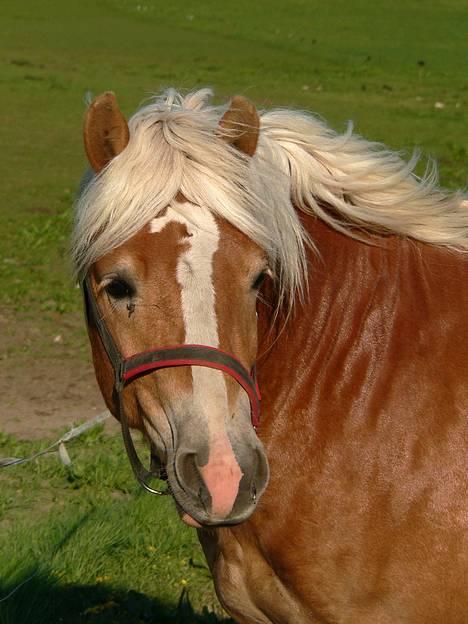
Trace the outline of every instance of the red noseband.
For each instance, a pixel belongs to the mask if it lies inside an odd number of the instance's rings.
[[[183,366],[201,366],[219,370],[230,375],[238,382],[248,395],[250,403],[252,424],[255,428],[259,425],[261,399],[254,368],[250,375],[238,360],[231,355],[216,348],[203,345],[191,344],[148,350],[137,354],[123,360],[120,375],[124,383],[146,372],[163,368]]]

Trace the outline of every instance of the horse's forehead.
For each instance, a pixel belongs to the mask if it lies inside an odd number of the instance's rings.
[[[219,221],[207,208],[196,206],[189,204],[185,208],[190,214],[184,214],[170,206],[165,209],[161,214],[151,220],[149,227],[149,231],[153,234],[158,234],[164,230],[169,224],[180,224],[184,226],[186,231],[185,236],[189,237],[193,236],[202,237],[208,239],[211,237],[219,238]]]
[[[179,243],[185,243],[186,247],[192,247],[194,252],[193,257],[199,259],[204,257],[225,270],[232,269],[233,262],[239,268],[245,264],[249,264],[254,256],[265,256],[265,252],[244,233],[227,221],[212,213],[209,209],[189,204],[185,208],[186,214],[169,206],[162,214],[153,219],[148,226],[148,230],[155,238],[155,248],[159,248],[159,242],[168,235],[171,229],[173,237],[176,230],[179,234]],[[179,244],[178,249],[182,249]]]
[[[225,220],[215,215],[207,208],[186,203],[181,209],[169,206],[156,216],[140,231],[119,247],[109,253],[97,263],[102,271],[117,263],[127,260],[139,267],[145,272],[165,267],[175,269],[182,258],[186,264],[204,264],[203,260],[220,266],[227,271],[233,262],[239,267],[248,261],[253,250],[259,249],[255,243],[239,230]]]
[[[171,228],[179,227],[180,237],[184,243],[197,248],[199,254],[212,255],[213,247],[217,246],[216,253],[213,257],[213,262],[225,264],[231,262],[235,259],[236,263],[247,261],[253,253],[263,255],[264,253],[248,236],[226,220],[214,214],[209,209],[190,204],[186,214],[170,207],[150,222],[148,231],[155,235],[156,246]]]

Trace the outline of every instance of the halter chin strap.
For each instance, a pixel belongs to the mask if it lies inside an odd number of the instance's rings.
[[[128,457],[136,478],[145,490],[158,495],[167,493],[151,487],[148,482],[150,478],[159,476],[159,474],[147,470],[140,461],[132,440],[123,404],[122,392],[125,385],[136,377],[149,371],[178,366],[202,366],[218,370],[228,374],[238,382],[248,395],[250,403],[252,424],[254,428],[258,427],[260,415],[260,395],[254,367],[250,374],[236,358],[225,352],[210,346],[193,344],[187,344],[147,350],[126,358],[122,357],[99,311],[88,276],[82,283],[88,325],[92,320],[97,328],[102,343],[114,370],[114,391],[117,401],[118,415],[121,425],[122,433]]]

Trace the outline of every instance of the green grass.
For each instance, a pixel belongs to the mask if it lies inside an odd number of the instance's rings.
[[[31,579],[8,599],[0,603],[0,624],[32,623],[37,624],[88,622],[95,624],[119,622],[130,624],[142,622],[197,622],[209,624],[224,621],[212,589],[211,579],[194,530],[181,524],[170,497],[156,498],[144,493],[135,482],[119,437],[107,436],[98,428],[67,445],[73,465],[65,468],[56,454],[45,456],[25,465],[0,469],[0,600],[26,579]],[[0,438],[0,456],[25,456],[39,447],[39,443],[19,442],[5,435]]]
[[[3,147],[0,156],[0,170],[3,186],[0,264],[0,303],[17,311],[33,303],[38,310],[66,312],[79,308],[79,297],[71,281],[66,251],[74,189],[85,166],[81,141],[81,126],[85,93],[114,89],[125,112],[130,114],[148,94],[169,85],[184,89],[213,84],[221,99],[238,92],[249,95],[259,106],[286,105],[317,111],[339,130],[352,118],[360,134],[409,152],[416,146],[440,158],[442,182],[452,188],[466,184],[464,168],[467,146],[465,119],[468,89],[465,66],[461,61],[467,51],[464,27],[467,12],[461,0],[416,2],[397,0],[390,5],[366,1],[358,2],[305,0],[238,2],[221,6],[216,1],[159,3],[155,0],[83,0],[79,3],[52,0],[26,1],[3,6],[0,30],[3,50],[0,86]],[[435,102],[443,102],[444,109],[434,109]]]

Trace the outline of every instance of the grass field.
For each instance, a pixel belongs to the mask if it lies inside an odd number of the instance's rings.
[[[85,165],[80,133],[86,93],[114,89],[123,110],[129,115],[149,94],[171,85],[181,89],[212,85],[220,101],[242,92],[262,107],[285,106],[314,110],[339,131],[352,118],[359,133],[409,154],[416,146],[439,160],[442,185],[452,188],[466,185],[468,83],[466,73],[466,4],[460,0],[397,0],[384,4],[367,0],[297,0],[224,3],[141,0],[25,0],[2,5],[0,22],[1,46],[0,102],[1,130],[0,172],[2,183],[0,230],[0,316],[11,330],[34,324],[37,333],[34,344],[9,346],[0,362],[0,373],[13,362],[23,367],[26,382],[30,358],[56,357],[53,345],[41,337],[68,324],[68,347],[61,355],[64,366],[85,366],[86,340],[80,318],[80,296],[71,279],[67,251],[74,191]],[[22,467],[3,469],[0,475],[0,601],[20,581],[36,575],[10,598],[0,603],[0,624],[75,622],[222,622],[194,532],[179,524],[169,500],[156,500],[139,492],[124,458],[121,441],[95,432],[73,444],[74,471],[64,468],[54,455]],[[2,436],[0,456],[22,455],[47,442],[25,442]]]
[[[463,2],[456,0],[418,2],[397,0],[383,10],[380,3],[333,1],[328,3],[306,0],[228,3],[222,12],[215,1],[161,3],[154,0],[111,0],[72,2],[27,0],[2,7],[1,35],[3,52],[1,86],[2,144],[9,147],[0,154],[3,188],[0,302],[22,308],[34,301],[44,313],[77,309],[79,299],[70,282],[66,255],[71,203],[76,185],[85,165],[81,140],[81,126],[85,93],[114,89],[125,112],[130,114],[148,94],[170,85],[183,89],[209,84],[223,100],[238,92],[250,96],[259,106],[290,105],[316,111],[340,130],[348,119],[355,120],[357,131],[370,138],[409,152],[416,146],[440,159],[443,184],[454,187],[466,184],[463,167],[467,148],[465,117],[468,92],[465,64],[461,60],[466,50]]]
[[[119,437],[109,437],[98,427],[67,447],[73,462],[71,467],[64,466],[55,455],[47,455],[32,464],[4,469],[0,475],[0,601],[24,580],[31,579],[8,599],[0,603],[0,624],[48,624],[58,622],[77,624],[82,622],[135,624],[140,622],[163,623],[215,623],[228,621],[222,617],[211,587],[210,575],[202,555],[195,532],[180,522],[169,498],[153,498],[143,493],[131,474]],[[0,436],[0,456],[26,456],[39,446],[28,442],[19,443],[6,436]]]

